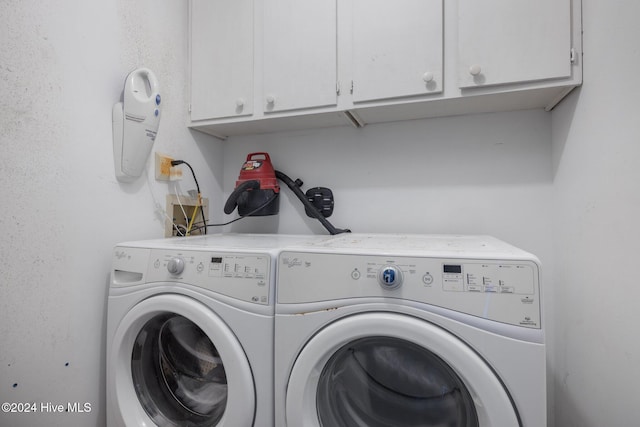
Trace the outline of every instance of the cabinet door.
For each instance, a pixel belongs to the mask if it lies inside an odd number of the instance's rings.
[[[263,100],[265,112],[271,112],[336,105],[337,65],[336,40],[337,28],[336,0],[264,0],[263,71]]]
[[[461,88],[569,77],[571,72],[571,0],[458,0],[458,42],[459,56],[458,81]]]
[[[253,51],[254,23],[253,0],[191,0],[191,120],[197,120],[248,115],[253,113]]]
[[[443,89],[443,0],[353,0],[353,102],[438,93]]]

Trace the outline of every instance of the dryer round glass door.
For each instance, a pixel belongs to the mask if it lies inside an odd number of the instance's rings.
[[[255,391],[251,369],[243,349],[235,336],[222,319],[203,304],[185,296],[164,294],[149,298],[134,306],[124,317],[116,331],[108,362],[115,374],[114,387],[108,391],[118,410],[118,416],[122,425],[139,425],[165,427],[195,427],[252,425],[255,413]]]
[[[409,341],[396,338],[376,336],[358,339],[343,346],[329,359],[319,377],[316,400],[319,421],[321,426],[357,426],[380,427],[392,425],[397,426],[443,426],[478,427],[478,420],[474,404],[468,389],[452,368],[439,357],[430,351]]]
[[[461,340],[441,328],[426,321],[402,314],[377,312],[353,315],[333,322],[321,330],[308,341],[299,354],[291,371],[286,392],[285,411],[288,425],[339,427],[364,426],[370,427],[387,426],[443,426],[460,427],[519,426],[518,416],[509,396],[501,382],[484,360]]]

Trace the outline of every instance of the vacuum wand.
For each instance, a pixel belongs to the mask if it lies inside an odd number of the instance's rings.
[[[304,205],[307,211],[323,225],[331,235],[352,232],[348,229],[338,229],[329,222],[307,198],[300,188],[301,183],[294,181],[285,174],[277,170],[275,170],[276,177],[287,185]]]

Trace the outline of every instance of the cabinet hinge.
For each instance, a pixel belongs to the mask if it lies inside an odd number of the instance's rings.
[[[576,62],[577,58],[576,52],[575,48],[571,48],[570,51],[570,61],[572,64]]]
[[[352,79],[351,83],[350,94],[353,95],[354,91],[354,82]]]
[[[338,80],[336,83],[336,93],[339,97],[340,93],[340,83]]]
[[[192,109],[191,104],[188,104],[188,112],[191,113],[192,111]]]

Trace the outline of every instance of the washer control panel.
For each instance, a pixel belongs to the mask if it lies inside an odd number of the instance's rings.
[[[529,328],[541,328],[541,315],[539,291],[539,265],[533,260],[457,259],[425,258],[325,253],[285,252],[280,255],[277,300],[278,304],[294,304],[357,298],[376,297],[395,298],[429,304],[496,321]]]
[[[155,249],[150,251],[149,265],[148,265],[146,282],[159,282],[163,281],[178,282],[203,288],[234,298],[254,303],[265,305],[269,304],[270,286],[270,275],[271,257],[267,254],[215,252],[201,251]]]

